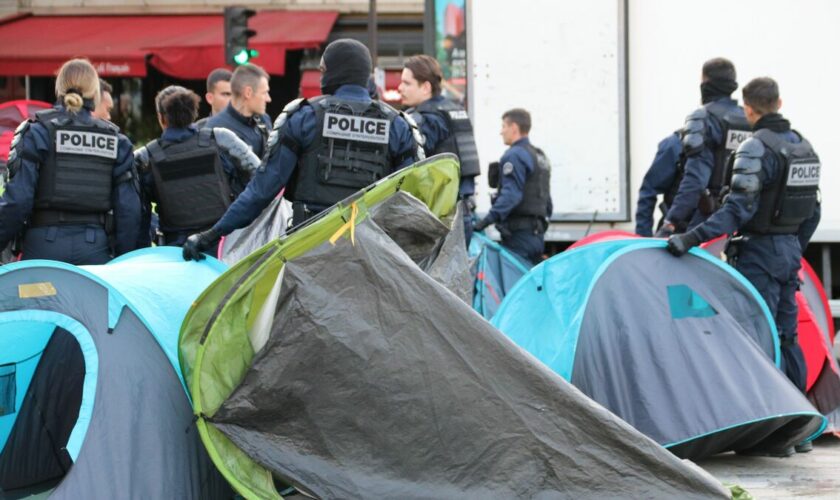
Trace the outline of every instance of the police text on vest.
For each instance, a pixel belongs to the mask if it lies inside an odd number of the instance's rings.
[[[790,165],[788,176],[787,186],[813,186],[818,185],[820,176],[820,163],[810,162],[808,163],[794,163]]]
[[[338,139],[385,144],[389,143],[390,124],[389,120],[358,116],[343,115],[331,113],[326,113],[324,119],[323,136]]]
[[[732,151],[736,150],[740,145],[742,143],[751,137],[754,134],[750,131],[736,130],[729,130],[727,134],[725,148]]]
[[[73,130],[58,130],[56,134],[56,152],[61,153],[96,156],[113,159],[117,158],[117,136],[92,132]]]

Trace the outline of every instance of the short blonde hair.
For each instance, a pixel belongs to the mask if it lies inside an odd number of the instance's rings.
[[[91,99],[96,106],[101,99],[99,77],[93,65],[86,59],[71,59],[63,64],[58,73],[55,86],[56,97],[62,102],[67,110],[73,113],[78,112],[83,106],[83,99]]]

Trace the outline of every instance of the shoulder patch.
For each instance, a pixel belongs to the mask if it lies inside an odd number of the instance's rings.
[[[508,161],[502,167],[502,171],[503,175],[510,175],[514,172],[514,167],[513,163]]]

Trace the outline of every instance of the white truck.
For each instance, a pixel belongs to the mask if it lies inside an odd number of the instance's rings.
[[[822,220],[806,256],[821,276],[830,298],[839,297],[832,284],[840,279],[840,197],[834,195],[840,185],[840,147],[835,147],[838,131],[840,67],[831,60],[833,49],[840,48],[840,31],[835,28],[840,15],[840,2],[822,1],[791,2],[784,0],[698,0],[530,0],[522,3],[505,0],[467,0],[468,103],[483,168],[500,157],[505,148],[499,136],[502,112],[520,106],[532,112],[532,142],[545,150],[552,163],[552,194],[555,212],[546,239],[556,250],[590,232],[611,228],[633,231],[636,194],[659,141],[683,125],[685,116],[699,106],[702,62],[719,55],[734,61],[741,85],[758,76],[771,76],[779,83],[783,106],[781,112],[809,139],[822,159]],[[490,204],[486,180],[479,179],[478,212],[486,212]],[[835,316],[840,315],[840,301],[831,301]],[[733,95],[740,100],[740,89]]]

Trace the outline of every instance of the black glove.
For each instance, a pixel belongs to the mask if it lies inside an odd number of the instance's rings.
[[[221,236],[217,231],[212,228],[203,232],[194,234],[189,236],[183,245],[183,260],[194,260],[199,261],[205,259],[204,251],[214,246]]]
[[[672,223],[666,220],[653,236],[659,238],[667,238],[673,235],[675,231],[675,225]]]
[[[484,217],[486,218],[480,220],[476,222],[475,223],[473,227],[474,231],[482,231],[488,227],[492,222],[490,221],[488,217]]]
[[[670,236],[667,242],[667,250],[672,254],[679,257],[685,254],[693,247],[701,243],[701,239],[695,232],[691,231],[691,232],[680,234]]]

